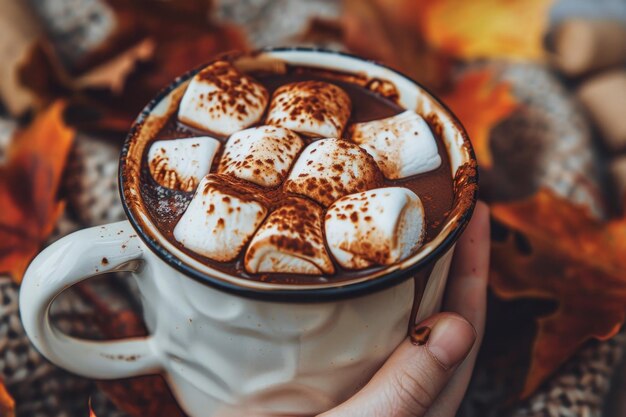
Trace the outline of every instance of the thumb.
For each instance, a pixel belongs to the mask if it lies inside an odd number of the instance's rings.
[[[423,417],[453,374],[455,369],[469,353],[476,339],[476,333],[472,325],[462,317],[453,313],[441,313],[428,319],[416,327],[417,343],[406,340],[402,343],[367,385],[353,397],[337,407],[321,415],[320,417]]]

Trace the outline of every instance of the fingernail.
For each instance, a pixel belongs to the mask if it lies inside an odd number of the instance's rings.
[[[431,328],[427,326],[422,326],[420,327],[416,327],[411,331],[410,336],[411,343],[415,345],[421,346],[427,343],[431,332]]]
[[[476,339],[476,334],[472,325],[464,319],[452,316],[450,317],[443,317],[434,324],[427,343],[427,347],[430,352],[446,370],[460,363],[469,353]]]

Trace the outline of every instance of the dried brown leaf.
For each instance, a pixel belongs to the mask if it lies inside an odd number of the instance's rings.
[[[512,230],[502,242],[494,242],[492,248],[491,288],[499,297],[510,300],[526,298],[555,301],[559,305],[554,312],[538,319],[538,330],[533,347],[530,367],[522,396],[528,397],[586,341],[593,338],[604,340],[616,334],[626,318],[626,224],[626,218],[603,223],[593,218],[585,209],[559,197],[546,190],[542,190],[528,200],[492,205],[492,213],[495,219]]]

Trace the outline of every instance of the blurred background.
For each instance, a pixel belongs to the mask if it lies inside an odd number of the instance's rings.
[[[459,416],[567,417],[586,416],[620,417],[626,415],[626,334],[622,329],[626,314],[626,19],[626,0],[0,0],[0,416],[89,416],[89,406],[98,417],[183,416],[160,376],[98,383],[71,375],[43,360],[26,338],[18,314],[19,283],[30,260],[47,244],[77,229],[125,219],[116,188],[117,158],[127,131],[142,107],[175,77],[223,52],[269,46],[308,45],[352,52],[400,69],[435,93],[456,113],[470,134],[480,165],[481,196],[492,208],[492,258],[487,332],[477,368]],[[134,289],[122,274],[84,283],[65,293],[53,306],[54,321],[65,332],[95,339],[145,334]]]

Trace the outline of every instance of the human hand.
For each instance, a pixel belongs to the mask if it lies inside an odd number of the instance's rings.
[[[416,326],[418,333],[429,335],[424,344],[416,345],[407,339],[396,350],[366,386],[346,402],[317,417],[451,417],[455,415],[469,383],[483,333],[486,310],[486,293],[489,258],[489,209],[484,203],[478,202],[474,215],[456,248],[444,301],[443,312],[429,318]]]

